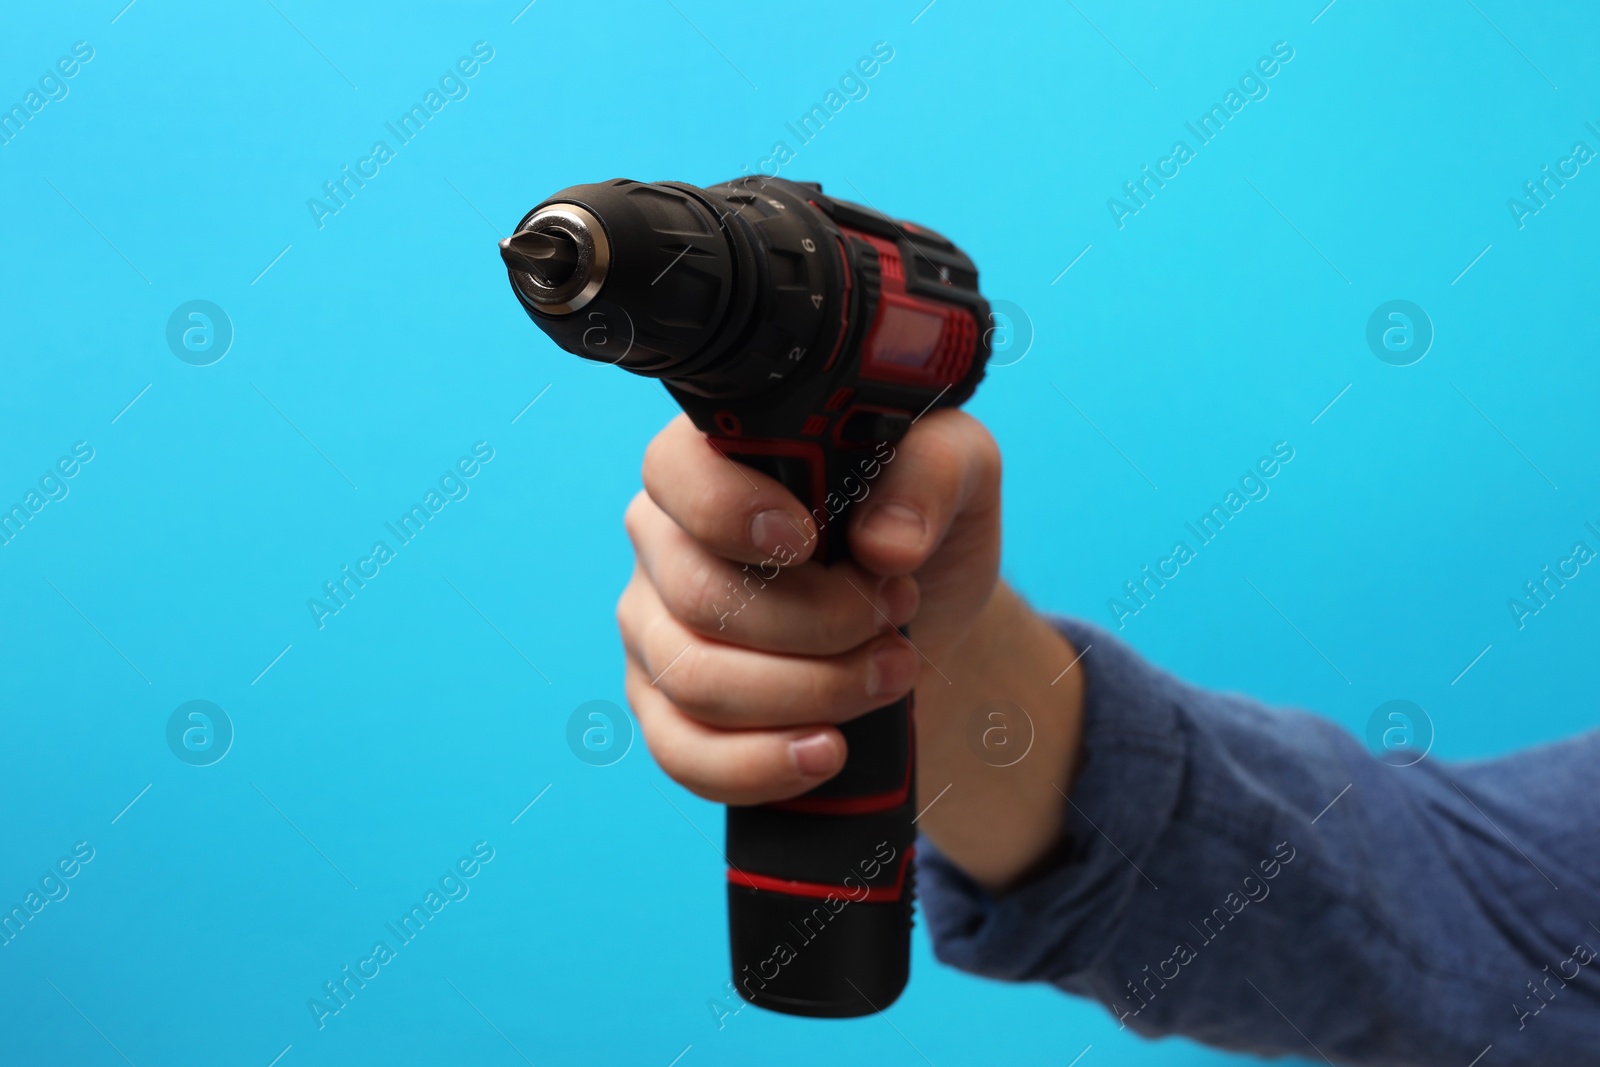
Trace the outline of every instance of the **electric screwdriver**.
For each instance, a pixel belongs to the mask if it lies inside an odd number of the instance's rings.
[[[827,564],[848,558],[845,518],[893,456],[893,445],[927,410],[965,403],[981,380],[989,353],[989,312],[971,259],[934,231],[823,194],[821,185],[753,176],[710,187],[617,180],[565,188],[531,210],[500,247],[513,290],[531,319],[563,349],[657,379],[719,452],[781,481],[811,512],[803,537],[818,540],[814,558]],[[727,900],[734,986],[745,1000],[771,1010],[804,1016],[851,1017],[878,1011],[897,998],[909,978],[916,775],[911,696],[842,725],[849,756],[839,775],[801,797],[774,804],[726,809]],[[783,580],[775,566],[756,580]]]

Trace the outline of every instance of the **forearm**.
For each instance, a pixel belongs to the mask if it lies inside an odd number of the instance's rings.
[[[1339,1062],[1378,1064],[1469,1062],[1492,1042],[1497,1063],[1555,1062],[1596,1042],[1600,982],[1577,945],[1599,946],[1600,873],[1586,837],[1600,818],[1584,777],[1600,750],[1594,738],[1476,767],[1383,765],[1337,727],[1313,716],[1267,710],[1247,699],[1198,691],[1150,667],[1108,634],[1065,623],[1083,657],[1082,762],[1058,827],[1060,842],[1022,882],[1002,893],[988,892],[956,856],[924,850],[924,912],[940,958],[966,969],[1010,980],[1043,980],[1102,1001],[1124,1025],[1148,1034],[1182,1033],[1211,1043],[1265,1053],[1331,1056]]]

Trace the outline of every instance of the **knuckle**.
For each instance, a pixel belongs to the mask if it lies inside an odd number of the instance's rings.
[[[930,417],[926,432],[919,440],[919,447],[925,447],[930,455],[945,463],[960,466],[965,459],[976,458],[982,461],[998,461],[999,455],[998,445],[992,434],[982,422],[965,411],[948,409],[934,413],[937,418]]]
[[[708,692],[712,692],[714,670],[703,650],[692,642],[677,653],[661,668],[653,684],[678,708],[698,719]]]
[[[653,759],[669,777],[678,783],[692,788],[688,779],[691,766],[687,759],[687,752],[674,731],[664,729],[654,722],[647,726],[641,719],[641,732]]]
[[[1002,468],[1002,456],[998,443],[991,432],[979,421],[968,416],[966,422],[968,443],[977,473],[986,482],[998,481]]]
[[[652,756],[665,774],[680,786],[704,799],[716,802],[730,803],[741,799],[747,787],[741,780],[740,770],[707,765],[692,749],[692,741],[674,731],[663,731],[654,738],[647,736],[646,741]]]
[[[619,597],[615,606],[614,615],[618,631],[625,635],[629,633],[632,619],[629,593],[631,589],[631,584]]]
[[[742,492],[737,488],[717,481],[699,485],[691,499],[687,520],[691,525],[691,535],[709,546],[737,544],[743,540],[739,528],[740,521],[745,519],[750,503],[747,492]]]
[[[964,463],[960,448],[954,441],[942,436],[930,439],[925,455],[925,465],[919,472],[919,480],[923,481],[932,499],[941,502],[952,502],[960,493]]]
[[[881,621],[874,603],[868,598],[873,590],[882,585],[882,580],[857,568],[859,574],[848,579],[860,590],[845,585],[823,592],[819,611],[804,613],[808,623],[806,638],[820,649],[832,652],[845,651],[879,630]]]
[[[642,490],[634,496],[625,510],[623,518],[625,530],[636,547],[643,536],[648,510],[654,506],[647,493]]]
[[[856,702],[857,688],[853,683],[854,670],[836,662],[816,663],[802,673],[803,681],[795,690],[795,711],[816,722],[834,719],[838,712]]]
[[[624,684],[624,695],[635,720],[639,725],[640,732],[648,738],[655,727],[652,717],[644,713],[643,706],[648,697],[644,692],[645,683],[639,670],[629,669]]]
[[[716,562],[702,560],[691,565],[674,569],[666,580],[671,587],[663,596],[673,616],[687,626],[696,630],[716,630],[724,597],[723,572]]]
[[[671,423],[653,438],[646,447],[641,465],[642,480],[647,488],[660,480],[670,467],[669,458],[671,438]]]
[[[619,631],[629,643],[633,642],[643,633],[649,620],[648,602],[643,584],[646,580],[641,569],[637,569],[619,596],[615,606],[615,617]]]
[[[614,612],[616,621],[619,631],[625,635],[631,633],[637,610],[637,597],[635,591],[637,576],[626,585],[616,601]]]

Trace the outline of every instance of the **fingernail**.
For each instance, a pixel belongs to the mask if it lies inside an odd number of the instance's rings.
[[[902,503],[891,502],[878,505],[870,510],[864,518],[860,528],[863,533],[911,547],[920,547],[927,532],[927,524],[920,512]]]
[[[777,508],[760,512],[750,522],[750,538],[757,550],[775,556],[782,547],[789,544],[795,537],[794,519],[786,512]]]
[[[914,684],[918,668],[917,658],[914,650],[903,644],[895,643],[878,650],[869,657],[867,672],[867,694],[872,697],[879,697],[902,694]]]
[[[789,747],[791,758],[798,771],[807,778],[831,773],[838,765],[837,747],[829,733],[818,732],[793,741]]]
[[[880,591],[880,599],[884,605],[884,613],[893,627],[905,626],[914,616],[920,601],[920,592],[916,580],[908,575],[900,575],[888,580]]]

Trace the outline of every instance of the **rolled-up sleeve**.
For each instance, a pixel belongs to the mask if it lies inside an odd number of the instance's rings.
[[[1222,1047],[1271,1055],[1291,1054],[1359,1064],[1468,1064],[1492,1045],[1495,1064],[1596,1061],[1600,1051],[1600,798],[1592,784],[1600,765],[1600,732],[1480,764],[1390,766],[1328,720],[1300,712],[1271,710],[1248,698],[1199,690],[1153,667],[1107,631],[1060,618],[1054,622],[1084,655],[1085,707],[1080,771],[1064,803],[1066,829],[1056,848],[1022,883],[997,898],[983,891],[926,840],[918,846],[924,917],[940,960],[964,970],[1001,980],[1046,982],[1101,1002],[1125,1026],[1146,1035],[1181,1034]]]

